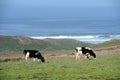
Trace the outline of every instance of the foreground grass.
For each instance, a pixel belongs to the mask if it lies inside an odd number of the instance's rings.
[[[0,65],[0,80],[120,80],[120,57],[118,56],[115,57],[113,57],[99,58],[95,60],[84,60],[84,59],[77,61],[72,57],[56,57],[49,59],[48,58],[46,63],[33,62],[31,61],[27,63],[23,61],[19,61],[1,62]]]

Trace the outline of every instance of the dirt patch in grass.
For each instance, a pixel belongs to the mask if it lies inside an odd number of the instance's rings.
[[[0,62],[4,62],[15,61],[20,61],[24,59],[21,57],[15,57],[11,58],[11,57],[6,58],[7,57],[0,59]]]
[[[120,78],[108,78],[105,80],[120,80]]]

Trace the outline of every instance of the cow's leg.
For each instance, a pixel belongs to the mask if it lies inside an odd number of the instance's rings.
[[[77,58],[80,59],[80,55],[81,56],[79,52]]]
[[[87,59],[87,54],[88,56],[87,52],[84,56],[86,57],[83,58]]]
[[[77,49],[75,49],[75,57],[77,61],[79,57],[80,58],[79,54],[80,56],[80,53],[78,52],[81,52]]]
[[[81,51],[80,51],[76,53],[76,60],[80,59],[81,53],[82,55]]]
[[[40,62],[40,59],[38,59],[38,62]]]
[[[85,55],[85,59],[87,59],[87,55]]]
[[[87,57],[87,59],[90,59],[90,54],[88,54]]]
[[[25,58],[25,59],[27,63],[27,58],[28,58],[30,53],[28,52],[27,51]]]
[[[86,53],[85,58],[85,59],[89,59],[90,54],[88,53]]]
[[[78,59],[79,53],[76,53],[76,61]]]
[[[76,49],[75,49],[75,57],[77,61],[78,50]]]
[[[80,56],[83,54],[82,51],[79,51],[79,58],[80,60]]]
[[[32,60],[35,61],[37,59],[35,58]]]
[[[79,54],[80,53],[76,52],[75,53],[76,60],[78,60]]]

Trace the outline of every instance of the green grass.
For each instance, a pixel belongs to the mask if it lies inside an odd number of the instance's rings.
[[[19,61],[1,62],[0,65],[0,80],[116,80],[120,79],[120,57],[118,56],[116,57],[112,56],[110,57],[106,57],[100,58],[93,60],[84,60],[84,59],[77,61],[74,58],[68,57],[67,58],[65,57],[58,58],[56,57],[49,59],[46,60],[46,63],[32,62],[31,60],[27,63],[24,61],[19,62]]]

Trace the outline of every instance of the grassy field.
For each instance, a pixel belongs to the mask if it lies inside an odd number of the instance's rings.
[[[120,52],[119,48],[118,50],[100,50],[96,50],[97,55],[97,59],[91,60],[83,59],[76,61],[74,55],[70,54],[71,55],[62,55],[65,53],[70,53],[70,51],[63,51],[63,54],[58,56],[59,55],[52,55],[55,53],[59,53],[57,52],[50,51],[51,55],[45,55],[46,61],[45,63],[37,62],[38,61],[34,62],[33,61],[29,59],[29,62],[26,63],[24,60],[12,61],[4,62],[0,62],[0,80],[120,80]]]

